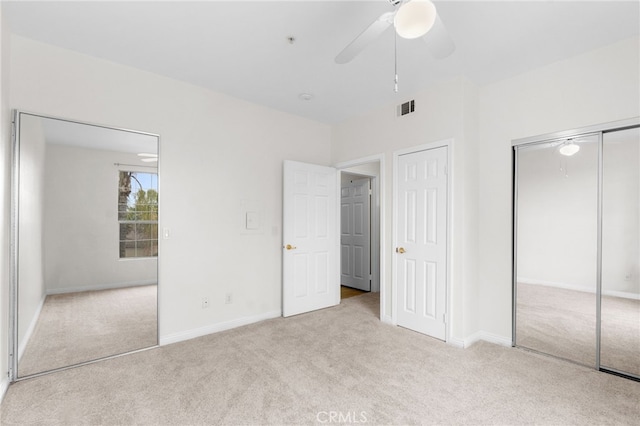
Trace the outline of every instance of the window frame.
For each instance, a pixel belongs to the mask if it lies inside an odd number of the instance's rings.
[[[134,166],[129,168],[119,168],[117,176],[117,191],[118,193],[116,202],[118,230],[118,259],[126,261],[131,260],[157,259],[158,255],[159,237],[159,175],[156,169],[152,170],[141,170]],[[151,206],[155,205],[155,211],[150,210],[151,213],[155,213],[156,220],[142,219],[143,220],[130,219],[121,219],[121,213],[129,214],[129,200],[131,196],[137,193],[140,189],[144,190],[146,194],[150,190],[155,190],[156,194],[155,204],[151,203],[145,206]],[[135,185],[131,185],[131,190],[128,195],[126,201],[126,209],[123,213],[121,210],[121,182],[123,173],[152,175],[150,186],[144,187],[139,180],[134,178],[138,182],[135,186],[139,189],[133,190]],[[122,239],[122,225],[132,225],[136,228],[140,225],[155,225],[156,232],[154,238],[137,238],[130,240],[126,239]],[[144,242],[149,244],[151,251],[155,254],[143,255],[139,255],[138,250],[142,251],[145,248],[138,248],[138,242]],[[134,255],[126,256],[127,249],[125,248],[123,257],[122,243],[134,243]],[[138,230],[133,230],[137,234]]]

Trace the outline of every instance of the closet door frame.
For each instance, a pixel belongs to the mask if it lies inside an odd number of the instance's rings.
[[[518,203],[518,147],[527,146],[567,138],[577,138],[582,136],[598,134],[597,202],[597,244],[596,309],[596,360],[595,369],[637,380],[639,377],[615,370],[608,369],[601,366],[601,306],[602,284],[602,211],[603,189],[603,135],[607,133],[640,127],[640,117],[606,123],[580,128],[512,140],[512,220],[512,346],[516,348],[517,270],[517,245],[518,213],[517,209]]]

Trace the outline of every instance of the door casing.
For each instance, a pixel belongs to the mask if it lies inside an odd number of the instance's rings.
[[[372,291],[373,283],[373,276],[371,272],[371,259],[372,255],[371,234],[375,232],[371,219],[373,195],[372,183],[373,177],[352,174],[347,175],[354,178],[345,186],[342,182],[341,189],[341,214],[339,218],[341,231],[340,240],[341,285],[347,286],[366,291]],[[360,234],[356,234],[356,218],[362,218],[362,230]],[[360,215],[356,215],[356,197],[360,197],[362,209]],[[345,275],[344,253],[345,247],[348,247],[347,260],[348,271]],[[358,246],[365,249],[360,256],[356,256],[355,250]],[[363,193],[357,194],[357,187],[364,188]],[[345,206],[347,206],[347,217],[343,216]],[[346,229],[349,233],[345,234],[345,218],[348,223]],[[362,272],[360,276],[355,273],[359,268]],[[356,241],[362,244],[357,246]],[[345,198],[345,191],[348,191]]]
[[[384,154],[379,154],[335,164],[335,166],[342,174],[342,170],[357,166],[375,162],[379,163],[379,176],[376,177],[372,176],[372,205],[371,209],[372,213],[371,224],[372,229],[371,238],[371,247],[379,247],[379,251],[376,256],[372,256],[371,263],[372,279],[372,283],[371,287],[372,291],[380,290],[380,318],[383,322],[392,323],[391,312],[386,312],[385,308],[388,295],[386,289],[386,263],[385,248],[386,240],[384,231],[385,217],[385,193],[384,189],[385,175],[385,161]],[[338,185],[336,189],[337,193],[340,194],[340,178],[338,178]],[[375,205],[381,206],[378,209]]]

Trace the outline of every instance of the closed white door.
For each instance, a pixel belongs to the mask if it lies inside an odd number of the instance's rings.
[[[447,146],[399,156],[396,174],[398,194],[397,199],[398,220],[397,225],[396,269],[397,297],[397,321],[398,325],[444,340],[446,336],[445,316],[446,303],[447,209]]]
[[[284,161],[283,207],[283,313],[285,317],[332,306],[339,303],[339,287],[338,252],[339,248],[337,214],[337,170],[333,168],[291,161]]]
[[[350,287],[366,291],[371,291],[370,255],[370,181],[367,177],[343,183],[341,189],[341,273],[341,284]]]

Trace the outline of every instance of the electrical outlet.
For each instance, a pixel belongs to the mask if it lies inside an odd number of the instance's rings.
[[[208,308],[209,306],[209,299],[207,297],[203,297],[205,298],[202,298],[202,309]]]
[[[225,304],[231,304],[232,302],[232,293],[227,293],[225,296]]]

